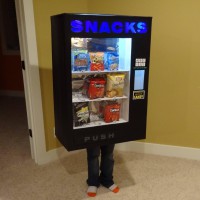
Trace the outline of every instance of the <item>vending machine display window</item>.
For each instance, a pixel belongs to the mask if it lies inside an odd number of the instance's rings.
[[[101,126],[118,123],[125,123],[129,121],[129,107],[130,85],[131,53],[131,38],[71,38],[71,60],[72,92],[73,125],[73,129],[85,128],[93,126]]]

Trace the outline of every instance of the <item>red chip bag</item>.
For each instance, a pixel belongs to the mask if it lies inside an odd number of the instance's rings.
[[[88,94],[88,98],[93,99],[98,98],[102,98],[104,97],[105,89],[105,82],[106,82],[104,78],[91,78],[89,81]]]
[[[104,115],[104,121],[107,123],[115,121],[119,121],[120,115],[120,104],[116,103],[114,104],[109,104],[105,106]]]

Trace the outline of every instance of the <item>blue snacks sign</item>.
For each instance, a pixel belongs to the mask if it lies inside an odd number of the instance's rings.
[[[75,33],[108,33],[108,34],[112,33],[121,34],[119,33],[132,34],[143,34],[147,33],[147,23],[145,22],[132,22],[134,21],[128,22],[129,21],[123,22],[119,21],[109,22],[105,21],[101,22],[88,20],[84,21],[78,20],[72,20],[71,23],[71,31]]]

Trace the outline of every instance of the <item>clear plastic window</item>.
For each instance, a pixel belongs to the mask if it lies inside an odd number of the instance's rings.
[[[98,126],[107,125],[115,123],[126,123],[129,119],[129,100],[130,76],[131,50],[132,38],[71,38],[71,58],[72,80],[72,96],[74,129],[81,128],[85,128],[93,126]]]

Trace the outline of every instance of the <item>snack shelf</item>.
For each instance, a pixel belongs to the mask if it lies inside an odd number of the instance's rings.
[[[72,74],[80,75],[89,74],[98,74],[113,73],[124,73],[122,72],[126,73],[130,71],[128,70],[111,70],[113,71],[107,70],[103,70],[105,71],[72,71]]]
[[[121,118],[120,117],[119,121],[116,121],[107,123],[102,120],[104,119],[96,121],[88,123],[89,124],[85,124],[81,126],[73,127],[73,129],[77,129],[86,128],[98,126],[108,125],[115,124],[123,123],[127,123],[128,121],[125,120]]]
[[[84,96],[79,95],[81,96],[76,96],[76,94],[74,95],[72,95],[72,101],[73,103],[84,102],[100,101],[105,101],[112,100],[112,101],[120,99],[128,99],[128,97],[124,95],[125,96],[120,97],[116,97],[110,98],[106,97],[102,98],[90,99]]]
[[[98,39],[98,44],[79,38],[71,38],[71,66],[72,88],[72,94],[73,120],[73,129],[80,129],[113,124],[126,123],[129,121],[129,93],[130,87],[129,83],[130,75],[131,63],[130,61],[131,51],[126,52],[124,51],[127,41],[130,45],[131,40],[121,39],[115,39],[113,45],[117,48],[112,52],[108,50],[108,42],[112,39]],[[80,46],[84,49],[72,48],[80,41]],[[105,48],[101,49],[104,44],[105,42]],[[81,43],[85,41],[85,45]],[[119,121],[112,121],[117,119]]]

